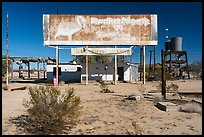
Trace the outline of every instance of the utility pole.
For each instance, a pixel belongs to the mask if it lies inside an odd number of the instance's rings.
[[[6,25],[6,86],[8,90],[8,85],[9,81],[8,76],[8,13],[7,11]]]

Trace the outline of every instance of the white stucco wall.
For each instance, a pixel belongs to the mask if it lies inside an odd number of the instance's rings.
[[[89,68],[89,80],[102,80],[113,81],[114,79],[114,63],[102,64],[93,64],[89,63],[88,70]],[[124,67],[124,81],[130,81],[131,73],[130,75],[131,68],[130,66],[124,63],[118,63],[118,67]],[[86,66],[84,62],[82,65],[81,63],[82,67],[82,72],[81,72],[84,77],[86,74]],[[107,70],[105,70],[105,66],[107,65]]]
[[[75,65],[68,64],[64,65],[59,65],[60,68],[61,66],[61,75],[59,75],[59,81],[72,82],[80,82],[81,80],[81,71],[77,71],[77,67],[81,67],[81,65]],[[55,65],[49,65],[48,63],[47,68],[47,81],[48,81],[52,82],[55,77],[55,75],[53,75],[53,68],[57,66]]]

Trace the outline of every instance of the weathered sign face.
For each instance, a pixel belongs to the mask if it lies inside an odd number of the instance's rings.
[[[157,45],[157,15],[148,15],[144,14],[134,15],[59,15],[55,15],[43,14],[43,29],[44,45],[103,45]]]
[[[88,51],[85,50],[85,48],[71,48],[71,55],[131,55],[132,53],[131,48],[88,48]]]

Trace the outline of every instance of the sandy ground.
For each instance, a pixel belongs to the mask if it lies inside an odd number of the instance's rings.
[[[81,101],[82,111],[79,124],[74,128],[70,132],[70,134],[96,134],[115,135],[124,134],[126,135],[131,134],[154,135],[202,135],[202,114],[194,113],[187,113],[176,111],[162,111],[155,107],[155,102],[147,98],[142,98],[138,101],[125,99],[128,95],[132,94],[139,95],[142,97],[142,93],[138,89],[137,84],[129,83],[119,83],[116,85],[108,85],[110,90],[114,90],[114,93],[101,93],[100,85],[97,83],[90,83],[89,85],[75,84],[69,84],[70,87],[74,87],[76,95],[80,96]],[[2,90],[2,134],[30,134],[28,133],[23,133],[17,128],[15,124],[9,122],[9,119],[14,118],[23,114],[26,113],[26,109],[22,106],[23,99],[29,100],[28,90],[15,90],[10,92]],[[179,86],[179,91],[202,91],[202,80],[180,80],[178,81],[173,81],[173,83],[177,83]],[[143,86],[146,88],[145,93],[156,89],[153,85],[159,84],[157,82],[148,82]],[[36,84],[11,83],[10,87],[35,86]],[[68,85],[66,84],[62,86],[59,86],[63,91]],[[178,98],[177,95],[173,97]],[[168,81],[169,84],[172,81]],[[171,98],[169,95],[167,98]]]

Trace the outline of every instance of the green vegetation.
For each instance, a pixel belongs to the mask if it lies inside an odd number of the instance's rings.
[[[41,86],[39,87],[29,88],[30,100],[28,101],[24,101],[23,105],[27,108],[28,108],[28,117],[30,120],[29,124],[31,124],[34,128],[34,133],[32,134],[61,134],[66,133],[72,129],[77,123],[78,121],[78,115],[79,117],[81,107],[79,106],[80,102],[80,98],[74,94],[74,88],[71,87],[65,90],[66,92],[63,94],[61,94],[61,90],[57,88],[50,86]]]

